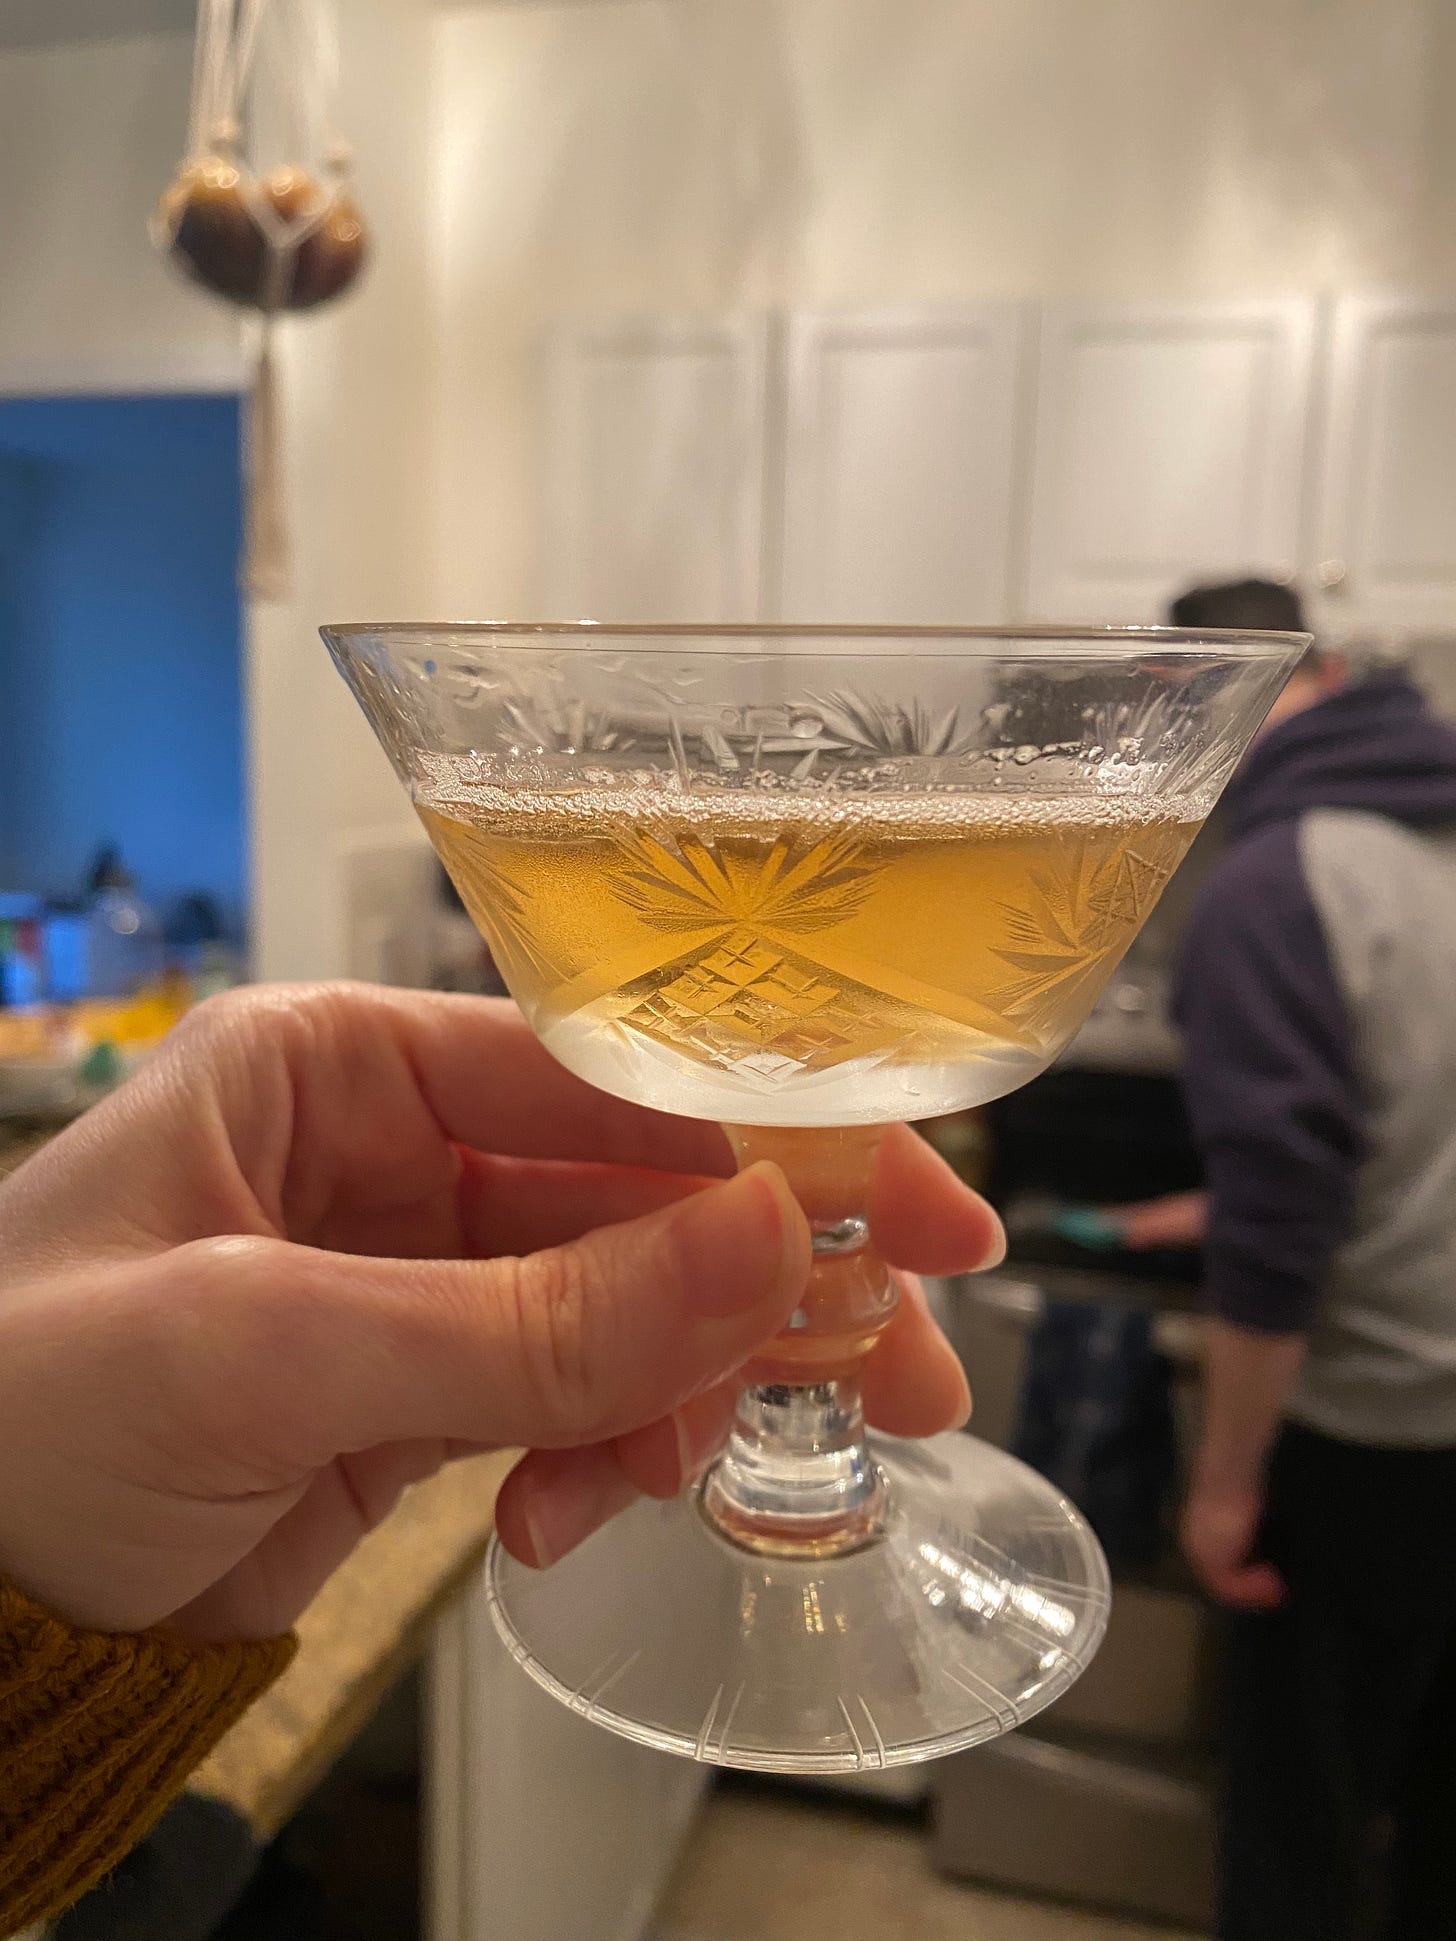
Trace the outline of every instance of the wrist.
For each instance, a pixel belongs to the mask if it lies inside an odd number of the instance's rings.
[[[285,1668],[296,1646],[291,1636],[237,1644],[199,1644],[160,1628],[134,1636],[75,1627],[4,1580],[0,1580],[0,1691],[4,1692],[5,1783],[0,1789],[0,1933],[50,1916],[103,1876],[144,1833],[231,1724]]]

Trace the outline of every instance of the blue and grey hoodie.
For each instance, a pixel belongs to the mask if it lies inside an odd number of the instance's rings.
[[[1185,1090],[1212,1197],[1204,1264],[1212,1310],[1247,1329],[1309,1334],[1307,1362],[1290,1410],[1295,1419],[1340,1438],[1383,1445],[1456,1445],[1456,730],[1430,714],[1416,687],[1392,673],[1349,686],[1275,727],[1255,747],[1224,798],[1231,841],[1202,888],[1184,938],[1174,1009],[1185,1044]]]

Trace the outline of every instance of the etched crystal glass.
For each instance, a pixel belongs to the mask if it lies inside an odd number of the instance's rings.
[[[1162,890],[1304,646],[1303,637],[1159,631],[617,628],[582,626],[330,626],[323,632],[526,1015],[550,1051],[590,1083],[640,1103],[723,1122],[741,1164],[769,1156],[782,1166],[814,1229],[814,1263],[798,1309],[747,1371],[733,1432],[699,1488],[675,1503],[639,1502],[545,1574],[526,1570],[495,1546],[487,1564],[494,1621],[517,1661],[566,1705],[627,1737],[702,1760],[766,1770],[844,1772],[921,1760],[997,1736],[1052,1702],[1088,1664],[1106,1625],[1109,1580],[1099,1546],[1074,1507],[1021,1463],[965,1434],[910,1445],[865,1432],[860,1372],[897,1298],[864,1213],[881,1128],[981,1104],[1036,1076],[1067,1044]]]

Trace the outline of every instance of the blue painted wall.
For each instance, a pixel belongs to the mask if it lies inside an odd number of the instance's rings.
[[[160,906],[183,890],[208,889],[240,925],[245,902],[240,603],[235,580],[240,535],[239,402],[232,396],[0,399],[0,888],[74,895],[97,846],[115,841],[147,898]]]

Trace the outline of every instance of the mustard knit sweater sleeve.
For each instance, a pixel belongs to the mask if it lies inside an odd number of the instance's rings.
[[[292,1637],[222,1644],[199,1643],[161,1629],[133,1636],[77,1630],[0,1581],[0,1936],[50,1916],[95,1883],[141,1838],[219,1738],[286,1666],[296,1646]]]

